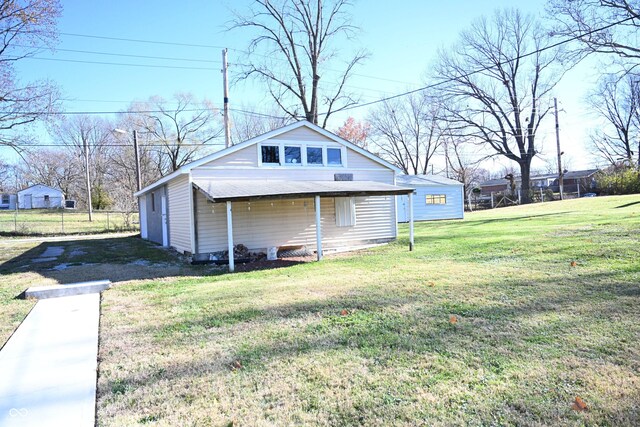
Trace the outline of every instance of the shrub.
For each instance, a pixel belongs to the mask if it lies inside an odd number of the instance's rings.
[[[112,200],[106,190],[101,186],[97,186],[92,189],[91,197],[91,201],[93,209],[102,210],[110,208],[112,204]]]
[[[633,168],[627,168],[610,171],[605,171],[599,172],[596,178],[598,191],[602,194],[613,195],[631,194],[640,193],[640,171]]]

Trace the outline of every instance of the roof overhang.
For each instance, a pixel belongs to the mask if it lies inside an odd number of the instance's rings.
[[[402,195],[414,192],[413,188],[370,181],[296,181],[274,180],[223,180],[207,178],[194,178],[192,186],[202,193],[210,202],[243,201],[266,199],[282,199],[301,198],[317,196],[328,197],[343,197],[389,195]]]

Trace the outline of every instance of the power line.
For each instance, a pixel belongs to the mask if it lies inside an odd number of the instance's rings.
[[[118,114],[156,114],[168,112],[175,112],[176,110],[168,110],[146,110],[124,111],[58,111],[48,112],[47,115],[59,116],[66,115],[95,115]],[[246,110],[229,108],[232,111],[247,115],[251,115],[261,117],[279,119],[287,119],[287,116],[278,116]],[[41,112],[11,111],[12,112],[0,111],[0,114],[36,115],[42,114]],[[212,111],[208,108],[202,108],[200,109],[187,109],[181,110],[178,112],[197,112]]]
[[[221,64],[221,61],[201,59],[180,58],[174,57],[150,56],[146,55],[126,54],[122,53],[104,52],[95,51],[79,50],[59,48],[55,48],[54,51],[98,55],[108,56],[125,57],[145,59],[154,59],[176,61],[178,61],[208,63]],[[20,45],[14,45],[15,47],[32,48],[28,46]],[[40,46],[36,49],[43,49],[45,48]]]
[[[22,148],[39,147],[70,148],[79,148],[78,146],[63,144],[22,144],[20,145],[12,145],[12,147]],[[224,145],[224,143],[217,142],[212,144],[206,143],[183,143],[178,145],[181,147],[190,147],[194,146],[205,147],[209,147],[221,145]],[[89,145],[92,147],[118,147],[133,148],[133,144],[99,144]],[[160,143],[156,143],[138,144],[139,147],[166,147],[172,145],[169,141],[167,144]],[[218,136],[211,139],[219,139],[223,137]]]
[[[60,35],[73,37],[86,38],[120,41],[140,43],[150,44],[167,45],[187,47],[208,48],[220,49],[224,49],[224,46],[209,45],[199,44],[183,43],[175,42],[159,41],[139,39],[122,38],[105,36],[90,35],[86,34],[71,33],[67,33],[61,32]]]
[[[185,43],[162,41],[143,39],[139,39],[123,38],[73,33],[58,33],[64,36],[84,38],[100,39],[118,41],[139,43],[163,45],[174,46],[219,49],[224,49],[225,47],[216,45],[198,44]],[[402,81],[374,76],[365,74],[355,73],[353,75],[365,78],[391,82],[396,83],[413,85],[417,85],[419,83]],[[235,48],[229,48],[229,50],[255,56],[259,56],[280,61],[287,61],[280,58],[275,58],[272,56]],[[339,70],[326,69],[327,71],[340,72]],[[231,62],[231,65],[246,65]]]
[[[194,67],[164,65],[137,64],[129,63],[122,63],[104,62],[98,61],[76,60],[67,59],[51,58],[46,58],[34,56],[23,58],[26,59],[31,59],[47,61],[90,64],[136,67],[149,68],[174,69],[195,70],[216,71],[218,68]]]
[[[501,61],[494,65],[489,65],[461,75],[455,78],[450,78],[409,91],[387,97],[381,98],[377,100],[341,109],[341,111],[347,111],[368,106],[420,92],[440,86],[460,78],[465,78],[491,69],[498,65],[504,65],[545,51],[579,39],[585,36],[608,29],[621,24],[635,19],[635,17],[630,17],[607,25],[578,35],[572,37],[518,56],[507,60]],[[321,116],[329,114],[325,112],[317,114]]]

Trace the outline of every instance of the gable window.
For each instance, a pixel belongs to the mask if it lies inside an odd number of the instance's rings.
[[[442,205],[446,204],[446,195],[440,194],[441,195],[433,194],[427,194],[426,197],[426,204],[429,205]]]
[[[306,154],[307,152],[307,164],[312,165],[322,165],[323,163],[322,147],[307,147]]]
[[[335,197],[335,206],[336,226],[341,227],[348,227],[355,226],[356,222],[355,197]]]
[[[327,148],[327,163],[330,165],[342,165],[341,150],[340,148]]]
[[[262,163],[265,164],[280,164],[279,153],[279,147],[276,145],[265,145],[261,147]]]
[[[286,146],[284,147],[285,155],[285,163],[288,164],[296,164],[300,165],[302,162],[301,152],[301,148],[299,147]]]

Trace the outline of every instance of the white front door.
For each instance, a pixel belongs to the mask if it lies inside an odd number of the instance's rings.
[[[163,247],[168,247],[169,243],[168,229],[167,216],[167,208],[166,195],[162,193],[161,200],[161,206],[162,222],[161,220],[162,228],[162,243]]]

